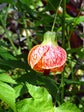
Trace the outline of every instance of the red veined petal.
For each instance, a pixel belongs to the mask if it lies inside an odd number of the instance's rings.
[[[42,46],[41,44],[39,45],[37,45],[32,48],[28,56],[28,61],[32,68],[35,66],[33,65],[36,65],[41,58],[47,50],[47,47],[46,46]]]
[[[43,55],[42,62],[42,68],[46,69],[50,69],[62,66],[65,62],[66,60],[66,53],[61,47],[57,46],[56,48],[52,45],[50,46],[48,46],[48,51]]]

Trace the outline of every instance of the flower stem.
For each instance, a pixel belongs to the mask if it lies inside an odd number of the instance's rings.
[[[27,29],[27,25],[25,17],[25,13],[23,13],[23,24],[24,22],[25,31],[27,39],[28,46],[29,50],[31,49],[32,45],[31,41],[30,43],[28,32]]]
[[[53,32],[55,25],[57,15],[59,7],[62,1],[63,0],[60,0],[60,2],[57,9],[55,16],[52,27],[51,31]]]
[[[9,35],[8,31],[5,27],[4,29],[5,33],[6,33],[7,37],[13,48],[15,52],[15,55],[17,55],[17,49],[14,44],[10,36]]]
[[[62,87],[61,92],[61,103],[63,103],[64,95],[64,72],[62,72],[61,85],[61,89]]]
[[[63,14],[62,27],[62,46],[64,49],[65,43],[65,17],[66,5],[66,0],[63,0]],[[61,94],[61,103],[63,103],[64,95],[64,72],[62,72],[61,83],[62,87]]]
[[[62,46],[64,49],[65,43],[65,18],[66,6],[66,0],[63,0],[63,14],[62,27]]]
[[[49,76],[50,70],[51,69],[44,69],[44,76]]]
[[[73,62],[71,60],[71,66],[72,76],[72,80],[76,79],[75,78],[74,76],[75,72],[75,69],[73,72]],[[75,87],[76,89],[75,85],[76,84],[73,84],[72,90],[72,94],[74,97],[75,94],[75,90],[76,92]]]

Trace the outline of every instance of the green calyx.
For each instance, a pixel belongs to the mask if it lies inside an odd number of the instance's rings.
[[[57,44],[57,41],[56,32],[47,31],[44,35],[44,39],[42,43],[44,45],[49,44],[47,43],[52,43],[56,48]]]

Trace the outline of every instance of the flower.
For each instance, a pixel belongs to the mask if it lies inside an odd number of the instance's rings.
[[[62,48],[58,46],[56,38],[56,34],[55,32],[51,32],[49,31],[44,34],[44,38],[43,42],[39,45],[34,46],[30,51],[28,56],[28,60],[29,64],[33,70],[37,71],[38,72],[44,72],[44,70],[50,70],[50,72],[56,73],[57,71],[62,72],[65,65],[66,59],[66,51]]]

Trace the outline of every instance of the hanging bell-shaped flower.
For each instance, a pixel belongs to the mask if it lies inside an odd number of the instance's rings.
[[[66,59],[66,51],[62,48],[58,46],[56,38],[56,34],[55,32],[51,32],[49,31],[44,34],[44,38],[43,42],[39,45],[34,46],[29,53],[28,58],[29,66],[30,64],[31,68],[38,72],[44,72],[44,70],[50,70],[50,72],[56,73],[57,71],[62,72],[65,65]]]

